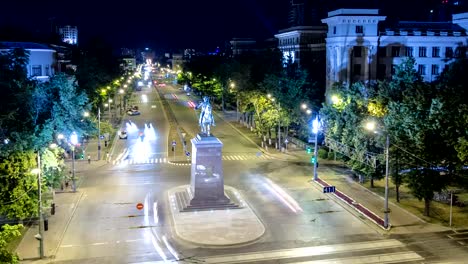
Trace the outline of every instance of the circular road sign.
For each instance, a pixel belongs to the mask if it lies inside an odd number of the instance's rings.
[[[138,203],[136,206],[137,209],[139,210],[143,209],[144,205],[142,203]]]

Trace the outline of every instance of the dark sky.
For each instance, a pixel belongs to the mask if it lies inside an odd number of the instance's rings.
[[[116,47],[126,46],[132,48],[213,48],[234,37],[254,37],[261,39],[272,37],[280,30],[288,27],[288,16],[290,0],[234,0],[230,1],[218,0],[164,0],[114,1],[90,0],[62,1],[54,0],[12,0],[2,2],[0,9],[0,26],[11,25],[20,26],[39,34],[51,32],[51,17],[56,25],[68,25],[78,26],[79,34],[79,43],[82,44],[95,35],[99,35]],[[384,8],[387,16],[392,9],[395,14],[421,14],[427,7],[428,3],[434,3],[442,0],[308,0],[315,4],[344,7],[378,5]]]
[[[3,2],[0,9],[0,25],[11,24],[21,26],[33,31],[49,32],[51,28],[49,18],[55,18],[55,23],[59,25],[69,24],[78,26],[79,34],[79,42],[85,41],[95,35],[100,35],[116,45],[135,47],[151,46],[162,47],[182,47],[186,48],[210,45],[214,46],[233,37],[270,37],[277,32],[279,27],[286,25],[289,0],[237,0],[233,1],[195,0],[170,0],[160,1],[156,0],[124,1],[110,1],[88,0],[67,1],[47,0],[42,1],[32,0],[17,0]]]

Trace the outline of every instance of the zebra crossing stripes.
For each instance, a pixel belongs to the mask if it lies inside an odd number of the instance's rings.
[[[233,161],[250,160],[270,160],[275,158],[269,156],[263,155],[258,156],[254,154],[248,154],[246,155],[224,155],[222,156],[222,160],[229,161]]]
[[[115,160],[111,163],[114,165],[127,165],[146,164],[157,164],[168,163],[168,162],[167,158],[151,158],[147,159],[131,159],[119,160]]]
[[[420,263],[425,259],[416,252],[408,250],[403,242],[393,239],[385,239],[383,240],[355,242],[342,244],[338,244],[320,245],[308,247],[281,249],[266,251],[258,251],[234,254],[218,255],[197,258],[197,263],[229,264],[248,263],[263,261],[282,260],[288,260],[284,263],[299,264],[315,264],[330,263],[350,264],[363,263],[367,264],[374,263],[406,263],[415,262]],[[155,261],[151,262],[145,262],[145,264],[150,264],[168,263],[165,261]],[[185,261],[171,260],[171,263],[185,263]]]

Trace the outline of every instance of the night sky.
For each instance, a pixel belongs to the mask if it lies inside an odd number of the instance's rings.
[[[207,48],[214,47],[234,37],[253,37],[260,39],[272,37],[280,30],[288,27],[288,16],[290,0],[237,0],[231,1],[197,0],[179,0],[151,1],[147,0],[133,1],[109,1],[105,4],[98,0],[59,1],[55,0],[38,1],[34,0],[4,1],[0,8],[0,27],[10,26],[21,27],[36,34],[48,34],[51,30],[51,20],[56,25],[67,25],[78,26],[79,34],[79,43],[82,44],[94,36],[99,35],[116,47],[140,48],[144,47],[159,48]],[[377,3],[387,11],[403,16],[416,10],[423,11],[432,0],[402,0],[385,1],[369,0],[365,1],[359,0],[335,1],[316,0],[311,2],[348,7],[368,5]],[[417,3],[426,3],[416,9]],[[399,5],[398,1],[406,3]]]

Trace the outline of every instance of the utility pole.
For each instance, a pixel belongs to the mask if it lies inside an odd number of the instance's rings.
[[[385,194],[384,213],[384,227],[387,228],[389,227],[389,211],[388,202],[389,196],[388,198],[389,192],[389,148],[390,144],[389,139],[389,135],[387,131],[386,134],[386,150],[385,148],[386,155],[386,159],[385,178]]]

